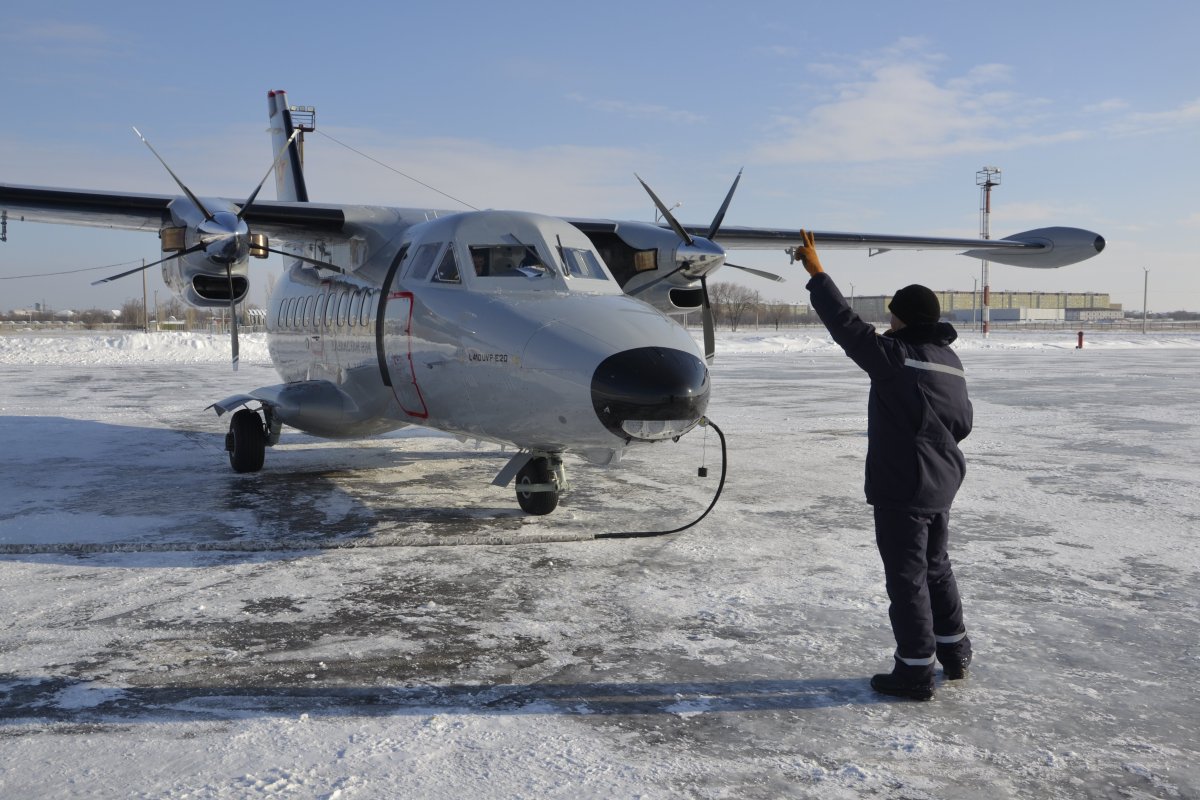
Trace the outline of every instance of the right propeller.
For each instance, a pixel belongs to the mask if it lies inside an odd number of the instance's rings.
[[[779,282],[785,281],[783,277],[764,271],[733,264],[724,260],[724,251],[714,240],[719,231],[743,172],[740,169],[702,240],[692,236],[678,221],[667,207],[644,180],[635,175],[671,228],[684,243],[679,249],[677,256],[680,265],[655,280],[639,287],[634,294],[649,288],[679,272],[683,272],[686,277],[698,278],[701,285],[703,336],[706,361],[711,364],[715,356],[715,325],[707,283],[707,274],[716,267],[711,265],[715,255],[721,264]],[[696,276],[690,276],[687,271],[701,261],[706,262],[706,268]]]

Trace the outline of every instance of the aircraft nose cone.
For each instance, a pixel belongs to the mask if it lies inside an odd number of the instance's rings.
[[[591,392],[595,412],[606,428],[624,439],[654,441],[680,436],[695,426],[706,410],[710,392],[708,371],[703,361],[693,354],[666,347],[642,347],[616,353],[602,361],[593,374]]]

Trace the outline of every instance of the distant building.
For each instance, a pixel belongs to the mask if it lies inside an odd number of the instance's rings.
[[[1038,292],[992,291],[989,295],[989,318],[994,321],[1036,321],[1071,320],[1088,321],[1123,318],[1122,305],[1111,303],[1109,294],[1092,292]],[[978,291],[936,291],[944,318],[959,321],[979,320],[981,313],[982,293]],[[887,306],[893,295],[855,296],[851,305],[862,318],[885,322],[891,318]]]

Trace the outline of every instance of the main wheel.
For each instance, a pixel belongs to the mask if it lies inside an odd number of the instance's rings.
[[[559,499],[559,491],[522,491],[521,486],[550,483],[552,479],[549,460],[543,457],[530,460],[517,474],[517,499],[522,510],[531,515],[543,515],[551,513],[557,507]]]
[[[231,420],[229,433],[226,442],[231,466],[238,473],[256,472],[262,469],[265,459],[266,435],[262,419],[257,412],[249,409],[241,409],[234,414]]]

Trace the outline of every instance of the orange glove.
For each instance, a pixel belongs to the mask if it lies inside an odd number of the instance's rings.
[[[793,256],[802,263],[805,269],[812,277],[824,271],[815,248],[813,234],[802,229],[800,232],[803,243],[793,249]]]

